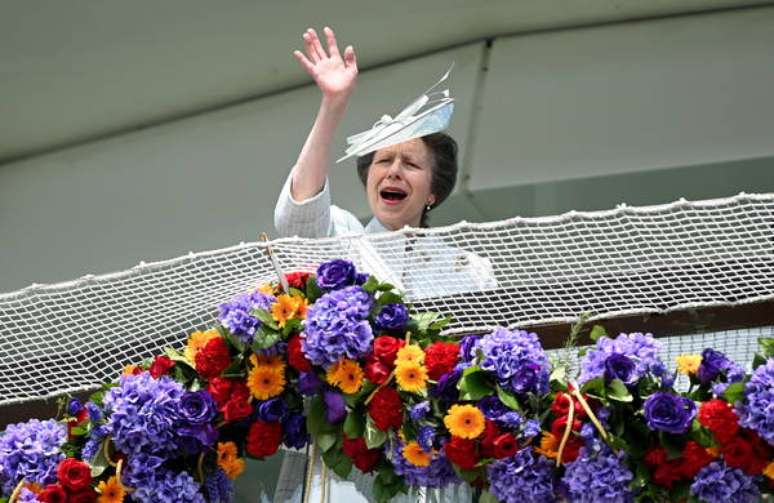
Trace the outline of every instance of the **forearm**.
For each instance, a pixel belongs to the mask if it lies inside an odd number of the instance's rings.
[[[291,196],[297,201],[301,202],[312,197],[321,191],[328,173],[331,147],[333,143],[336,130],[346,110],[348,98],[334,99],[323,97],[316,119],[296,162],[291,188]]]

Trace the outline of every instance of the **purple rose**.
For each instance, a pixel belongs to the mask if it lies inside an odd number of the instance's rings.
[[[511,378],[511,386],[514,391],[518,393],[526,393],[532,391],[537,391],[537,385],[542,373],[542,367],[538,364],[530,362],[525,362],[515,372]]]
[[[501,416],[505,414],[510,410],[495,396],[489,396],[484,398],[483,398],[478,402],[477,406],[488,420],[498,420]]]
[[[188,454],[197,454],[214,444],[218,437],[218,430],[211,424],[184,426],[178,428],[177,433],[179,437],[179,445],[182,451]]]
[[[376,328],[383,330],[399,330],[403,329],[408,321],[408,310],[406,306],[402,304],[386,304],[380,310],[375,320]]]
[[[696,404],[690,399],[667,393],[661,392],[657,392],[650,396],[646,401],[644,405],[644,411],[646,420],[649,428],[655,431],[662,431],[674,434],[683,434],[687,432],[690,425],[696,414]]]
[[[308,441],[308,436],[306,428],[306,418],[301,414],[290,414],[282,421],[283,438],[283,442],[287,447],[299,449],[304,447]]]
[[[186,392],[182,397],[178,405],[178,415],[184,422],[195,425],[198,425],[212,422],[217,414],[217,407],[210,393],[206,389],[193,392]]]
[[[342,288],[354,284],[356,279],[356,270],[352,262],[341,259],[334,259],[319,266],[317,270],[317,283],[319,287],[325,290],[330,290]]]
[[[475,350],[475,346],[480,337],[477,335],[469,335],[462,338],[459,348],[459,356],[461,360],[466,363],[472,362],[476,355]]]
[[[298,387],[301,394],[308,396],[318,393],[322,383],[314,372],[310,371],[311,372],[305,372],[300,374],[298,382]]]
[[[456,369],[452,371],[442,375],[435,386],[430,391],[431,396],[442,401],[453,402],[457,400],[459,396],[459,392],[457,388],[457,384],[462,375],[462,369]]]
[[[284,416],[287,410],[283,399],[279,397],[257,402],[256,407],[257,416],[261,420],[268,422],[273,422],[281,420]]]
[[[74,397],[70,399],[68,406],[68,412],[70,416],[75,416],[82,410],[83,406],[81,402],[78,398]]]
[[[604,377],[607,382],[617,379],[628,385],[633,384],[637,381],[638,377],[636,373],[636,366],[633,360],[626,356],[620,353],[614,353],[607,357],[604,364],[605,368]]]
[[[323,395],[324,400],[326,407],[325,417],[327,422],[330,424],[335,424],[343,420],[346,414],[346,404],[344,398],[341,394],[328,390],[326,390]]]
[[[697,373],[698,378],[702,384],[706,384],[715,379],[719,376],[721,372],[727,368],[729,361],[727,357],[722,353],[710,348],[706,348],[702,353],[702,360]]]
[[[356,273],[355,282],[356,285],[361,286],[367,282],[370,277],[370,274],[366,273]]]

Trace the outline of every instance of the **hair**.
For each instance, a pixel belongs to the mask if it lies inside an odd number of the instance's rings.
[[[458,144],[450,135],[443,133],[434,133],[420,138],[431,151],[433,161],[431,183],[431,192],[435,195],[436,199],[430,210],[442,203],[452,192],[456,183],[458,168]],[[363,185],[367,186],[368,171],[374,159],[375,151],[357,158],[357,171]],[[428,214],[429,210],[425,207],[421,216],[420,227],[428,227]]]

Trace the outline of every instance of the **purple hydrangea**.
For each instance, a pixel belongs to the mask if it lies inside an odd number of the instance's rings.
[[[477,355],[475,349],[480,336],[478,335],[469,335],[462,338],[460,342],[459,358],[464,366],[470,366]]]
[[[658,376],[665,374],[666,367],[657,355],[662,345],[654,339],[651,334],[634,333],[622,334],[614,339],[604,336],[598,339],[595,346],[586,353],[581,362],[581,373],[579,379],[581,384],[594,379],[606,376],[614,378],[626,378],[624,382],[635,383],[648,373]],[[633,370],[619,358],[612,355],[622,355],[634,364]]]
[[[231,503],[234,498],[234,487],[232,482],[222,469],[218,468],[215,472],[208,476],[205,481],[204,486],[207,496],[208,503]]]
[[[10,494],[21,479],[45,485],[56,481],[56,468],[59,462],[65,457],[59,448],[66,442],[66,429],[64,425],[52,420],[41,421],[37,419],[32,419],[26,422],[8,425],[5,431],[0,437],[0,494]]]
[[[394,438],[392,444],[392,448],[388,456],[394,468],[396,474],[404,477],[406,484],[417,487],[442,488],[448,485],[461,482],[447,458],[439,451],[432,455],[430,466],[422,467],[414,465],[406,460],[402,453],[404,445],[398,438]]]
[[[162,469],[165,459],[162,457],[151,454],[139,453],[128,458],[125,470],[122,475],[122,483],[129,487],[141,487],[154,484],[153,480],[156,473],[159,473]]]
[[[179,447],[178,442],[177,430],[180,425],[179,416],[179,403],[186,392],[181,385],[165,375],[157,379],[152,378],[147,371],[136,375],[122,376],[117,387],[112,388],[105,394],[104,405],[110,415],[107,425],[110,434],[117,449],[128,455],[145,452],[163,455],[169,455],[175,453]]]
[[[262,324],[251,312],[256,309],[270,310],[271,306],[276,300],[273,296],[265,294],[257,290],[251,293],[242,294],[235,297],[229,302],[220,305],[218,318],[222,325],[226,328],[233,334],[237,335],[244,344],[250,344],[253,340],[256,330]]]
[[[533,392],[542,394],[548,391],[549,369],[548,359],[539,341],[537,334],[519,330],[513,332],[503,328],[497,328],[493,332],[482,337],[476,344],[475,348],[483,353],[483,361],[479,364],[482,369],[495,373],[501,386],[519,393]]]
[[[539,420],[535,419],[530,419],[525,422],[522,432],[522,438],[530,438],[538,436],[541,432],[541,424]]]
[[[618,456],[606,448],[597,453],[593,453],[583,447],[580,457],[575,461],[568,464],[562,481],[567,489],[570,501],[574,503],[593,503],[597,502],[616,503],[625,503],[633,500],[633,494],[629,486],[634,476],[625,463],[625,455],[622,451]]]
[[[342,259],[336,259],[323,263],[318,267],[316,275],[316,280],[319,287],[324,290],[329,290],[340,289],[355,284],[358,277],[354,264],[350,261]]]
[[[736,468],[731,468],[720,462],[712,462],[698,472],[690,488],[691,493],[705,503],[752,503],[760,501],[760,493],[753,477]]]
[[[744,399],[737,404],[736,410],[740,418],[739,425],[754,430],[771,445],[774,445],[774,356],[763,365],[760,365],[752,374],[750,380],[745,384]]]
[[[137,486],[131,496],[132,500],[144,503],[207,503],[200,491],[201,487],[187,471],[178,473],[162,468],[146,478],[144,484]]]
[[[649,428],[654,431],[661,431],[673,434],[683,434],[687,432],[693,420],[696,415],[697,409],[695,402],[689,398],[663,392],[657,392],[648,397],[643,406],[645,418]]]
[[[375,319],[375,324],[378,330],[402,330],[406,325],[409,318],[408,308],[402,304],[385,304],[380,310]]]
[[[534,454],[531,448],[524,448],[512,456],[498,460],[490,464],[487,469],[490,485],[489,491],[503,503],[523,503],[528,502],[535,503],[552,502],[556,501],[553,479],[553,471],[551,462],[545,457]]]
[[[40,503],[36,496],[33,492],[26,488],[22,488],[16,500],[17,503]]]
[[[368,318],[373,302],[371,296],[359,286],[351,286],[323,295],[308,311],[305,323],[305,331],[302,335],[302,347],[309,360],[315,365],[328,366],[345,357],[355,360],[365,356],[371,349],[373,334]]]
[[[434,443],[436,436],[436,432],[433,426],[426,425],[419,428],[417,435],[417,441],[420,446],[423,450],[427,452],[431,452],[433,448]]]

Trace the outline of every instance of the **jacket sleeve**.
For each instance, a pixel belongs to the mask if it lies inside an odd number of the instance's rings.
[[[313,238],[331,236],[333,231],[331,221],[331,200],[329,184],[327,176],[322,190],[314,196],[302,202],[295,201],[291,194],[291,187],[294,170],[291,170],[279,195],[274,212],[274,226],[281,237],[295,236]]]

